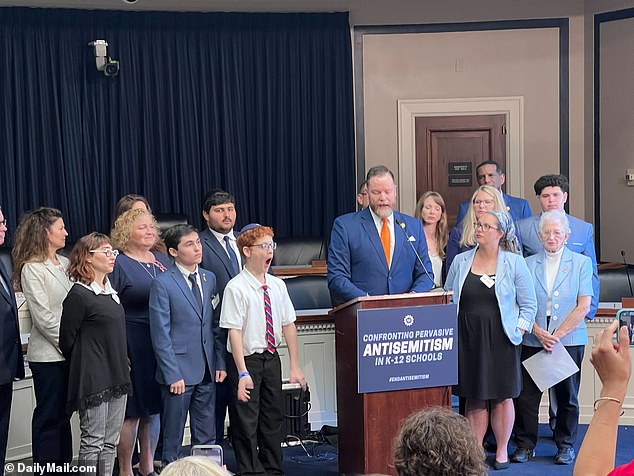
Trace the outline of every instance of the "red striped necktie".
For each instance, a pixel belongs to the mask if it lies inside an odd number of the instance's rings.
[[[276,352],[275,342],[275,338],[273,324],[272,311],[270,298],[268,292],[268,285],[263,285],[264,302],[264,306],[266,321],[266,331],[267,351],[272,354]]]

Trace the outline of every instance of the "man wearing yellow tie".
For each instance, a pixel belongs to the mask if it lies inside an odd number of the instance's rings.
[[[328,255],[328,281],[334,304],[336,305],[359,296],[393,294],[427,291],[433,287],[433,273],[421,222],[412,217],[395,211],[397,189],[392,172],[387,167],[380,165],[370,169],[366,176],[369,198],[369,207],[358,212],[344,215],[337,218],[332,229]]]

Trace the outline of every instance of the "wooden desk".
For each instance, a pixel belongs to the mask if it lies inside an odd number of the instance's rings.
[[[326,276],[327,270],[325,260],[315,260],[309,265],[278,266],[271,267],[271,270],[274,275],[281,278],[295,276],[304,276],[309,275]]]

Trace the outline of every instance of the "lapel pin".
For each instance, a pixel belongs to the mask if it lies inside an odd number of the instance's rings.
[[[206,282],[206,274],[202,274],[203,281]]]

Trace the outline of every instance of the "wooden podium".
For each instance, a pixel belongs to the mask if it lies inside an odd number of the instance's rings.
[[[357,390],[357,311],[361,309],[371,309],[440,304],[448,304],[450,295],[444,292],[359,297],[335,308],[329,313],[335,317],[336,339],[337,408],[339,460],[339,472],[343,474],[396,474],[392,461],[392,451],[393,441],[400,427],[402,420],[416,410],[433,406],[451,407],[451,387],[444,387],[359,394]]]

